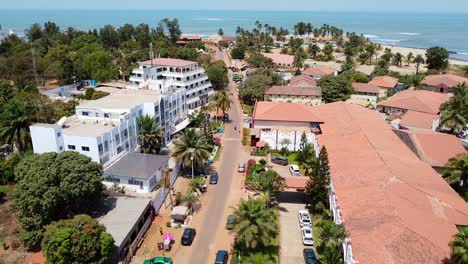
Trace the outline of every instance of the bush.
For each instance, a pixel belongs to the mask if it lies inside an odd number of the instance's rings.
[[[166,222],[166,227],[171,227],[171,222],[169,221]]]

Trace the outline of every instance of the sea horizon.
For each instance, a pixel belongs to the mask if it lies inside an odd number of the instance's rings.
[[[166,9],[59,9],[0,9],[0,24],[4,35],[11,29],[20,36],[33,22],[42,24],[48,21],[55,22],[63,29],[71,26],[81,30],[88,30],[101,27],[108,24],[118,27],[127,23],[137,25],[141,23],[146,23],[155,28],[158,21],[165,17],[178,18],[183,34],[197,34],[203,36],[215,35],[219,28],[223,29],[226,35],[235,35],[235,27],[252,28],[257,20],[264,24],[291,29],[294,24],[300,21],[309,22],[318,27],[325,23],[341,28],[346,32],[353,32],[364,35],[374,42],[386,45],[413,48],[426,49],[433,46],[441,46],[450,50],[452,59],[468,61],[468,35],[465,30],[468,26],[468,14],[461,12],[434,12],[390,11],[380,12],[358,11],[312,11],[242,10],[188,9],[184,10]]]

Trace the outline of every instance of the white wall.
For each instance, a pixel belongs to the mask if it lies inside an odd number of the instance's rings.
[[[298,96],[278,95],[265,95],[265,100],[273,102],[284,102],[299,103],[312,106],[320,105],[321,103],[321,98],[313,96]]]
[[[47,125],[41,126],[41,124],[35,124],[37,125],[30,126],[30,130],[34,153],[40,154],[48,152],[60,152],[66,150],[63,146],[62,136],[62,130],[60,126],[55,126]]]
[[[273,130],[269,131],[260,131],[260,140],[264,141],[268,144],[270,148],[275,149],[281,149],[283,146],[282,141],[289,138],[290,144],[284,145],[287,149],[291,151],[295,151],[299,150],[301,137],[303,132],[301,131],[290,131]],[[313,145],[315,150],[317,151],[317,142],[315,134],[310,132],[306,133],[307,141]]]
[[[370,95],[360,94],[356,93],[358,94],[353,94],[352,93],[351,98],[356,99],[360,99],[368,101],[370,103],[375,106],[377,102],[377,96],[375,95]]]
[[[279,121],[259,120],[254,120],[254,128],[302,128],[306,128],[310,127],[310,123],[308,122],[299,122]]]
[[[98,151],[97,140],[95,137],[86,137],[76,136],[66,135],[67,134],[63,135],[64,143],[64,150],[69,151],[75,151],[79,153],[89,157],[94,161],[100,163],[100,156]],[[75,146],[75,150],[69,149],[68,146],[71,145]],[[89,151],[86,151],[82,150],[82,147],[89,147]]]

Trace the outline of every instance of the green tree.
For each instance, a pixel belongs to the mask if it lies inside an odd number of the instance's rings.
[[[120,42],[118,33],[113,26],[109,25],[105,26],[99,30],[99,36],[102,41],[102,42],[106,48],[115,48],[119,46]]]
[[[241,46],[237,45],[231,50],[231,55],[232,59],[236,59],[243,60],[245,57],[245,48]]]
[[[227,111],[231,109],[232,100],[229,98],[229,94],[225,91],[227,90],[223,90],[221,91],[217,91],[213,97],[211,102],[212,104],[212,109],[216,110],[216,115],[218,111],[220,108],[224,114]]]
[[[396,66],[401,66],[403,61],[403,55],[400,53],[396,53],[393,57],[393,64]]]
[[[114,246],[114,241],[111,235],[106,232],[106,228],[88,215],[76,215],[73,219],[63,220],[53,223],[46,227],[42,244],[42,249],[46,259],[46,264],[105,264],[110,259]]]
[[[449,184],[453,184],[458,183],[459,187],[461,188],[462,192],[468,191],[468,154],[464,153],[451,158],[447,163],[444,170],[443,176]]]
[[[414,58],[413,62],[416,64],[416,74],[419,74],[419,71],[420,65],[425,63],[425,61],[422,55],[418,55]]]
[[[324,101],[328,103],[342,100],[346,100],[350,95],[352,91],[351,82],[347,79],[342,74],[337,76],[330,76],[332,75],[322,77],[319,81],[322,93],[322,97]]]
[[[31,25],[25,32],[26,35],[30,41],[34,41],[40,39],[43,35],[42,29],[40,25],[37,23],[35,23]]]
[[[316,59],[318,53],[321,51],[319,46],[316,44],[312,44],[308,46],[308,51],[310,55],[313,59]]]
[[[326,61],[328,61],[333,60],[334,56],[333,55],[333,46],[329,44],[326,44],[323,49],[323,51],[322,51],[325,57]]]
[[[316,224],[320,230],[320,235],[316,239],[317,250],[321,257],[321,261],[324,263],[328,263],[332,264],[339,263],[343,263],[341,245],[349,234],[346,230],[343,224],[336,225],[333,221],[327,220],[323,220]]]
[[[101,182],[102,168],[100,164],[93,162],[90,158],[73,151],[67,151],[60,153],[53,153],[35,154],[27,157],[22,160],[15,169],[15,175],[18,182],[14,193],[15,197],[14,207],[22,227],[20,237],[23,241],[26,247],[30,248],[39,244],[42,238],[45,226],[60,219],[68,218],[75,213],[84,212],[90,209],[94,206],[94,202],[102,196],[103,186]]]
[[[237,233],[237,240],[241,243],[245,243],[246,248],[254,249],[260,246],[267,246],[274,245],[278,233],[277,210],[266,208],[266,205],[260,199],[252,199],[250,200],[241,200],[239,206],[235,212],[236,218],[232,232]]]
[[[264,193],[270,196],[270,201],[274,199],[275,195],[280,191],[283,191],[285,186],[285,179],[279,175],[276,171],[270,169],[267,171],[263,171],[259,173],[255,173],[247,180],[246,185],[249,189],[258,193]]]
[[[374,72],[376,76],[380,76],[387,75],[389,72],[389,64],[385,59],[381,59],[379,60],[378,60],[377,64],[374,69]]]
[[[454,97],[453,95],[448,102],[444,103],[441,107],[441,125],[451,128],[454,131],[459,131],[467,126],[468,122],[468,84],[464,83],[460,84],[453,88]]]
[[[220,60],[219,60],[212,63],[210,63],[206,69],[206,73],[214,88],[218,90],[223,88],[226,87],[229,82],[228,75],[227,76],[228,70],[224,61]]]
[[[218,30],[218,34],[219,36],[223,36],[224,34],[224,32],[222,28],[219,28]]]
[[[311,173],[306,172],[306,174],[309,178],[307,182],[306,189],[307,193],[311,194],[312,204],[317,204],[315,203],[321,202],[325,204],[327,203],[328,191],[330,183],[330,170],[327,151],[323,146],[319,154],[318,160],[314,163],[314,167]]]
[[[175,54],[176,58],[182,59],[185,60],[196,61],[199,55],[199,54],[196,49],[192,48],[181,48],[177,50]]]
[[[91,53],[84,55],[83,60],[79,64],[79,68],[84,78],[90,78],[99,81],[103,81],[116,79],[118,75],[118,70],[116,66],[112,62],[112,57],[110,53],[104,50],[98,50]]]
[[[452,251],[451,253],[452,261],[454,261],[450,263],[460,264],[464,264],[468,263],[468,227],[464,226],[460,227],[459,228],[459,233],[455,235],[453,240],[449,243],[449,247],[450,246]]]
[[[190,167],[192,164],[192,158],[194,166],[201,167],[211,154],[212,146],[208,144],[205,136],[202,131],[194,128],[190,128],[184,130],[182,134],[181,134],[173,141],[174,147],[171,154],[179,163],[185,165],[183,166]]]
[[[407,65],[409,65],[413,62],[414,56],[412,52],[409,52],[406,57],[406,60],[405,61]]]
[[[260,74],[255,74],[247,78],[247,79],[240,88],[240,95],[242,98],[243,102],[250,105],[254,104],[256,100],[263,100],[264,94],[264,89],[273,84],[273,81],[271,77]]]
[[[426,50],[426,60],[427,66],[429,70],[433,69],[438,71],[446,69],[448,65],[449,54],[447,49],[440,47],[436,46],[430,48]]]
[[[273,67],[273,61],[269,58],[266,57],[261,54],[257,53],[259,54],[251,54],[247,60],[246,61],[250,64],[257,68],[262,67],[270,68]]]
[[[67,102],[57,102],[57,104],[55,108],[54,109],[54,114],[55,120],[59,120],[60,118],[65,117],[71,116],[75,114],[75,108],[78,104],[79,103],[75,100],[71,100]]]
[[[196,204],[199,199],[199,196],[195,194],[197,193],[192,192],[188,192],[187,194],[183,196],[181,200],[185,203],[188,208],[191,208],[192,211],[194,211]]]
[[[179,25],[178,19],[174,19],[170,20],[169,18],[163,18],[159,23],[157,28],[156,29],[156,33],[161,36],[167,36],[171,41],[176,42],[180,37],[182,33],[182,32]]]
[[[301,136],[298,153],[298,162],[302,164],[303,163],[307,162],[309,160],[314,158],[314,152],[313,145],[308,142],[305,132],[303,132]]]
[[[162,128],[158,125],[154,118],[146,114],[146,115],[139,116],[137,120],[138,124],[139,132],[138,139],[140,144],[141,152],[148,154],[158,154],[164,139],[164,132]]]

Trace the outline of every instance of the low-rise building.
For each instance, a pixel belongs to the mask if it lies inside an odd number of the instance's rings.
[[[190,42],[194,42],[201,41],[202,39],[200,35],[181,35],[177,42],[177,44],[186,44]]]
[[[465,83],[468,84],[468,78],[466,78],[452,74],[442,74],[438,75],[428,75],[421,81],[421,85],[428,89],[429,90],[436,92],[446,93],[448,92],[454,87],[459,84]]]
[[[377,76],[367,83],[369,84],[380,88],[379,98],[383,98],[389,96],[390,96],[396,93],[396,89],[398,84],[398,79],[395,78],[390,76]]]
[[[288,67],[292,67],[294,59],[294,56],[285,54],[271,53],[262,53],[262,55],[266,57],[271,59],[275,65],[280,66]]]
[[[292,86],[301,87],[314,87],[318,86],[317,81],[313,78],[307,75],[302,74],[293,77],[290,79],[290,83],[288,83]]]
[[[321,104],[321,92],[320,87],[305,87],[291,86],[287,86],[274,86],[266,89],[265,94],[265,100],[273,102],[280,102],[299,103],[313,106]]]
[[[352,83],[352,86],[354,90],[353,95],[352,93],[351,98],[356,99],[361,99],[366,101],[374,106],[377,104],[378,97],[380,93],[380,88],[372,85],[371,84],[361,83]]]
[[[185,89],[186,103],[188,109],[193,109],[207,103],[209,99],[214,93],[213,88],[205,72],[203,67],[199,66],[197,62],[168,58],[158,58],[139,63],[139,67],[133,70],[130,79],[132,83],[128,88],[133,89],[138,89],[142,87],[146,87],[151,80],[172,80],[170,84],[172,88],[180,88]]]
[[[338,73],[338,71],[330,67],[322,65],[317,65],[310,68],[305,69],[301,74],[309,76],[317,80],[319,80],[324,76],[333,75],[331,76],[336,76]]]
[[[441,105],[449,100],[451,96],[450,94],[443,94],[430,91],[420,90],[407,90],[396,94],[377,104],[377,109],[381,112],[386,114],[388,119],[392,121],[395,126],[409,129],[413,128],[428,129],[435,131],[439,127],[440,121],[440,109]]]

